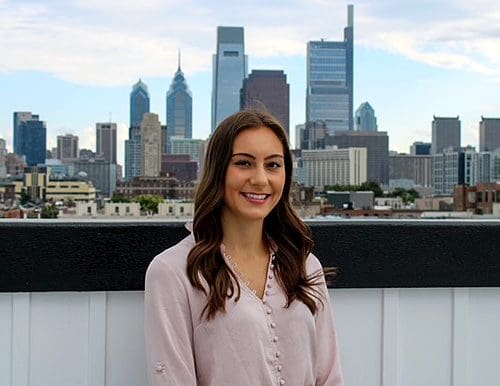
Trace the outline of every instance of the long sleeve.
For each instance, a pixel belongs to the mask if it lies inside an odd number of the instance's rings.
[[[319,288],[323,299],[323,306],[319,305],[318,311],[315,317],[316,329],[316,385],[327,386],[344,386],[341,368],[339,351],[337,337],[334,323],[333,312],[326,284],[323,278]],[[316,271],[322,269],[318,260],[314,256]]]
[[[188,289],[180,268],[167,262],[170,256],[161,256],[156,257],[150,265],[146,274],[145,289],[145,323],[147,362],[147,370],[150,386],[180,385],[185,386],[196,385],[196,374],[193,350],[193,331],[191,313],[189,306]],[[178,257],[172,256],[173,260]]]

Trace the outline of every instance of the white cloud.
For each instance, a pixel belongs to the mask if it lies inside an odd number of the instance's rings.
[[[253,57],[274,59],[285,56],[305,55],[305,45],[308,40],[323,38],[338,40],[342,39],[342,30],[346,23],[346,1],[302,0],[291,2],[257,0],[236,3],[227,1],[206,2],[193,0],[98,1],[94,0],[57,1],[38,3],[0,0],[0,46],[10,55],[3,55],[0,71],[34,70],[51,73],[58,77],[72,82],[99,85],[128,84],[139,76],[164,76],[175,71],[177,48],[182,50],[183,68],[187,74],[211,70],[211,57],[215,49],[216,25],[245,25],[246,52]],[[355,34],[356,44],[402,55],[412,60],[439,67],[460,69],[480,73],[495,79],[500,78],[500,49],[500,4],[496,1],[477,0],[473,3],[463,0],[426,2],[406,1],[403,7],[400,2],[385,0],[374,2],[363,0],[355,5]]]

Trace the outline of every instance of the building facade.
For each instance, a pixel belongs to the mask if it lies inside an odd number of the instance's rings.
[[[7,155],[6,142],[4,139],[0,138],[0,179],[6,177],[7,173],[7,165],[6,167]]]
[[[166,149],[166,153],[171,153],[170,139],[174,137],[183,138],[192,138],[192,95],[189,89],[180,66],[180,57],[179,59],[179,65],[166,96],[166,116],[167,126]]]
[[[220,122],[230,115],[240,110],[240,91],[243,81],[247,73],[247,64],[248,60],[244,48],[244,31],[243,27],[229,27],[219,26],[217,29],[217,45],[216,54],[213,55],[213,74],[212,97],[212,123],[211,131],[213,132]]]
[[[367,181],[385,185],[389,184],[389,139],[386,132],[372,132],[350,131],[339,131],[333,136],[326,137],[326,146],[336,146],[341,149],[352,147],[363,147],[367,149],[368,168],[367,173]]]
[[[398,154],[398,155],[389,155],[389,181],[394,180],[410,180],[413,185],[425,187],[433,187],[434,183],[434,176],[433,157],[430,155],[416,155]]]
[[[173,137],[171,141],[171,155],[178,155],[185,154],[189,155],[191,160],[201,163],[204,157],[204,153],[205,141],[200,139],[178,138]]]
[[[108,122],[106,123],[96,123],[96,155],[113,164],[117,164],[117,127],[116,123]]]
[[[24,156],[28,166],[34,166],[45,163],[46,149],[46,123],[39,120],[39,116],[31,114],[31,112],[14,112],[14,153],[21,156]]]
[[[160,175],[161,168],[162,142],[161,124],[158,118],[158,115],[153,113],[148,113],[144,115],[141,127],[141,155],[142,159],[141,166],[141,176],[152,177],[156,177]]]
[[[306,103],[306,121],[311,122],[319,120],[324,121],[331,136],[336,131],[353,130],[353,6],[348,4],[348,24],[344,31],[344,41],[310,41],[307,45],[307,80]]]
[[[316,190],[322,191],[325,185],[334,185],[338,184],[345,185],[359,185],[367,181],[367,148],[348,148],[346,149],[332,149],[310,150],[303,150],[301,155],[302,167],[306,170],[307,180],[306,186],[314,186]]]
[[[455,185],[464,184],[464,152],[460,150],[456,151],[449,149],[441,153],[435,154],[433,155],[434,165],[434,184],[435,194],[440,195],[453,195]]]
[[[56,158],[60,160],[65,163],[74,161],[79,158],[79,137],[75,135],[69,134],[57,136],[57,143]]]
[[[240,109],[251,108],[263,109],[267,111],[277,118],[289,137],[289,86],[286,75],[283,70],[253,70],[248,77],[243,80],[243,85],[240,92]]]
[[[417,155],[430,155],[431,153],[431,148],[432,144],[428,142],[415,141],[410,147],[410,155],[414,156]]]
[[[489,118],[481,117],[481,120],[479,124],[479,147],[481,152],[486,151],[493,151],[500,148],[500,118]]]
[[[103,159],[85,159],[87,160],[80,159],[74,163],[75,171],[76,175],[83,180],[91,181],[93,186],[96,188],[96,194],[102,197],[111,197],[116,189],[116,178],[117,174],[116,169],[116,164],[111,163]]]
[[[378,131],[377,121],[374,110],[368,102],[363,102],[358,108],[355,112],[355,131]]]
[[[450,148],[453,150],[458,150],[461,145],[461,121],[459,120],[459,116],[455,117],[438,117],[434,116],[432,123],[432,137],[431,154],[435,154],[442,153],[445,149]]]
[[[172,154],[162,155],[162,163],[161,168],[162,174],[167,176],[174,177],[182,184],[188,183],[192,182],[197,181],[198,173],[198,162],[191,159],[189,155],[185,154],[174,155]]]

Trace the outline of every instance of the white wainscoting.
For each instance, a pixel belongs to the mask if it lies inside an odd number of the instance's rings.
[[[425,288],[421,289],[343,289],[331,290],[346,386],[489,386],[499,384],[500,344],[500,288]],[[0,386],[146,386],[143,328],[143,292],[52,292],[48,293],[0,293]]]

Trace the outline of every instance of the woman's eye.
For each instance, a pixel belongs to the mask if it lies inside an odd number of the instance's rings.
[[[281,164],[277,162],[271,162],[268,164],[268,168],[272,169],[276,169],[281,167]]]
[[[235,162],[235,165],[243,167],[249,167],[251,165],[249,161],[245,160],[239,160]]]

